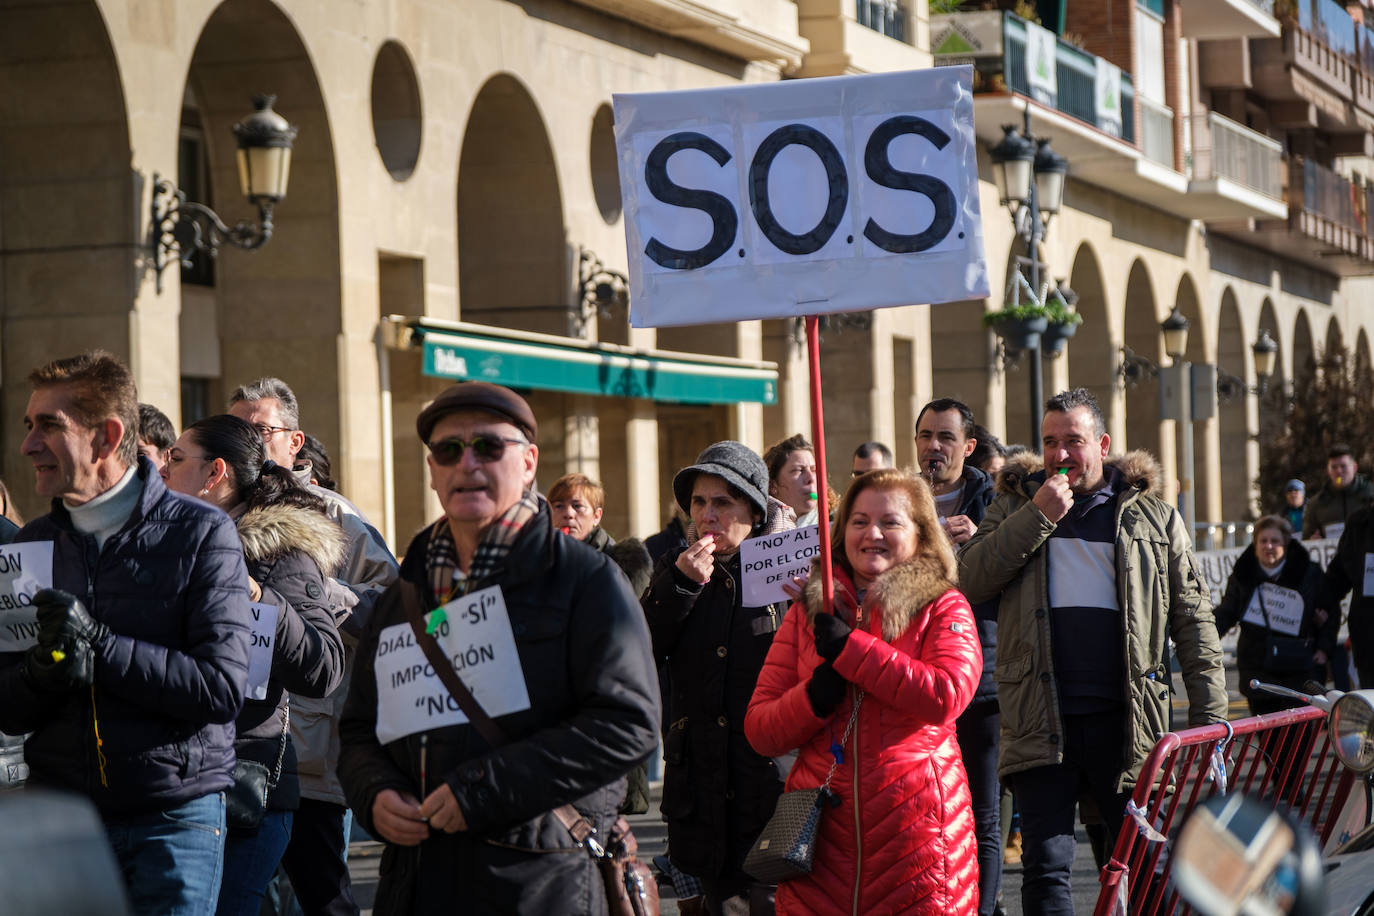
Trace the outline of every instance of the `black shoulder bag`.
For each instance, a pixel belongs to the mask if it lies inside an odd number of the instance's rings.
[[[226,793],[226,822],[229,829],[239,831],[251,831],[259,828],[266,813],[269,793],[278,785],[282,772],[289,731],[289,695],[282,710],[282,730],[277,761],[271,771],[261,762],[241,758],[236,760],[232,776],[233,784]]]

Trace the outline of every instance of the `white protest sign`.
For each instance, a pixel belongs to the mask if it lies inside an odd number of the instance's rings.
[[[1365,560],[1362,595],[1367,596],[1374,595],[1374,553],[1367,553]]]
[[[985,298],[989,293],[979,203],[970,66],[892,73],[797,80],[698,90],[614,95],[615,126],[629,259],[631,324],[641,328],[809,315]]]
[[[1346,526],[1345,522],[1332,522],[1321,527],[1323,537],[1327,539],[1338,540],[1343,532]]]
[[[817,525],[808,525],[800,528],[744,540],[740,547],[742,578],[742,604],[746,607],[759,607],[781,601],[791,601],[781,586],[792,578],[809,572],[812,560],[819,554],[819,533]]]
[[[426,615],[426,623],[458,675],[484,709],[493,718],[531,708],[526,685],[505,602],[499,586],[492,586],[459,598]],[[374,664],[378,698],[376,736],[382,745],[419,732],[469,721],[425,657],[408,622],[386,627],[380,632]]]
[[[247,698],[254,700],[266,700],[272,665],[278,610],[273,604],[253,603],[249,606],[253,617],[249,663]]]
[[[1299,635],[1304,609],[1304,600],[1299,592],[1266,582],[1259,585],[1254,592],[1242,620],[1247,623],[1270,629],[1274,632],[1294,636]],[[1268,616],[1268,625],[1265,619],[1266,612]]]
[[[0,652],[12,652],[26,650],[36,644],[38,628],[36,612],[32,606],[32,597],[35,592],[52,586],[53,546],[51,540],[0,545]]]
[[[1194,554],[1204,587],[1209,590],[1212,607],[1219,604],[1224,594],[1226,586],[1237,559],[1244,552],[1245,546],[1211,551],[1199,551]],[[1302,542],[1302,546],[1307,550],[1312,560],[1324,571],[1334,557],[1338,541],[1333,539],[1316,539]]]

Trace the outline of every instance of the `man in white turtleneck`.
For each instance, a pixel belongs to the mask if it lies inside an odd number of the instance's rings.
[[[0,732],[32,733],[24,746],[32,785],[56,788],[89,796],[100,812],[137,914],[213,914],[222,871],[227,791],[234,785],[234,723],[246,694],[251,623],[249,581],[238,536],[231,519],[209,504],[168,491],[152,464],[137,454],[138,408],[132,374],[117,358],[98,351],[49,363],[33,371],[22,452],[33,463],[37,495],[52,499],[50,512],[29,522],[14,541],[52,544],[52,587],[33,594],[38,623],[37,643],[26,650],[0,654]]]

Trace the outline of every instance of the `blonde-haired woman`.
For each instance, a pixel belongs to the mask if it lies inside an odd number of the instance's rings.
[[[981,652],[970,606],[956,587],[956,563],[925,481],[902,471],[883,469],[857,477],[842,499],[833,525],[834,609],[822,608],[820,575],[813,575],[802,597],[790,609],[768,655],[744,722],[746,734],[758,753],[773,756],[801,748],[786,785],[787,791],[820,787],[836,763],[830,787],[840,804],[823,812],[812,874],[780,885],[776,905],[780,914],[974,914],[977,907],[977,858],[970,795],[955,736],[955,721],[971,700],[981,672]]]

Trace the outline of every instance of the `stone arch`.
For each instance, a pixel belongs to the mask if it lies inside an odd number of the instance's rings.
[[[571,295],[570,255],[567,248],[563,204],[555,158],[545,121],[526,85],[508,72],[489,77],[475,97],[464,134],[459,165],[457,210],[460,314],[464,320],[520,330],[566,335],[574,330]]]
[[[1309,318],[1305,309],[1299,308],[1294,325],[1291,374],[1296,391],[1302,391],[1314,380],[1317,368],[1317,357],[1314,338]]]
[[[1321,352],[1323,359],[1327,359],[1344,349],[1343,332],[1337,319],[1334,315],[1328,322],[1324,341]]]
[[[303,422],[337,456],[341,440],[340,336],[343,324],[337,171],[332,131],[318,75],[302,37],[288,16],[271,0],[226,0],[208,17],[200,33],[187,71],[181,137],[185,139],[188,120],[198,125],[207,169],[203,186],[205,201],[229,224],[257,218],[256,210],[241,196],[232,126],[252,111],[252,95],[265,90],[276,94],[274,109],[299,129],[292,150],[287,198],[274,210],[275,231],[270,242],[251,253],[222,245],[211,285],[197,289],[183,282],[181,323],[182,389],[188,412],[194,399],[210,413],[220,412],[234,386],[268,374],[283,378],[296,393]],[[188,158],[183,144],[181,181],[185,184]],[[347,469],[348,461],[336,458],[336,468]]]
[[[1160,317],[1152,281],[1145,263],[1137,258],[1130,267],[1126,290],[1124,336],[1126,348],[1156,366],[1160,365],[1162,354],[1159,325]],[[1160,427],[1157,379],[1144,374],[1126,388],[1124,400],[1126,415],[1126,442],[1113,446],[1113,452],[1125,449],[1143,449],[1158,457],[1160,450]]]
[[[7,78],[0,100],[0,275],[0,357],[3,398],[0,432],[6,444],[3,472],[11,493],[25,516],[44,510],[31,491],[32,468],[17,450],[29,389],[24,379],[36,365],[99,346],[132,363],[130,322],[139,280],[136,256],[141,239],[137,219],[140,184],[130,165],[133,159],[123,82],[107,26],[95,2],[7,5],[2,13],[5,31],[16,39],[0,44],[0,70]]]
[[[1250,517],[1251,471],[1248,459],[1249,424],[1247,410],[1248,349],[1237,301],[1233,289],[1228,285],[1222,293],[1218,317],[1217,344],[1217,364],[1219,371],[1239,379],[1239,391],[1227,390],[1227,397],[1219,400],[1218,423],[1224,472],[1220,476],[1221,513],[1223,521],[1238,521]],[[1245,473],[1236,472],[1244,467]]]
[[[1367,369],[1372,365],[1371,360],[1371,350],[1368,336],[1365,329],[1361,328],[1358,333],[1354,349],[1353,356],[1356,366],[1360,368]]]
[[[1067,345],[1069,386],[1088,388],[1096,397],[1106,419],[1108,430],[1112,429],[1116,406],[1118,347],[1113,340],[1100,261],[1092,246],[1084,241],[1078,248],[1072,263],[1069,285],[1078,295],[1077,310],[1083,317],[1083,322]]]

